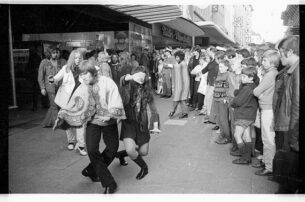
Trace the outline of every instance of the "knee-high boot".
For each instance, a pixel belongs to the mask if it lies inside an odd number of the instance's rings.
[[[237,144],[241,155],[242,156],[238,159],[236,159],[232,161],[233,164],[246,165],[247,165],[251,162],[248,160],[247,159],[247,158],[249,150],[247,146],[245,145],[247,144],[242,143],[241,144]],[[251,153],[249,154],[251,155]],[[251,158],[251,156],[249,157]]]
[[[141,156],[142,155],[138,155],[138,157],[137,158],[133,160],[141,169],[139,173],[137,174],[136,179],[140,180],[141,179],[145,177],[148,173],[148,167],[147,165]]]
[[[129,156],[128,155],[126,151],[127,150],[124,150],[117,152],[115,157],[118,158],[119,158],[120,164],[120,165],[125,166],[129,164],[125,161],[125,157]]]

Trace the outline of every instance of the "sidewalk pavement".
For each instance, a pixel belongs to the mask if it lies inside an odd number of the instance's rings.
[[[9,110],[9,128],[17,127],[22,125],[30,123],[36,120],[43,120],[46,114],[48,109],[44,108],[40,109],[38,109],[35,111],[33,111],[29,109],[21,110],[17,108],[18,109],[13,109]]]
[[[125,194],[130,193],[139,194],[143,193],[150,194],[156,193],[163,194],[183,193],[202,194],[210,193],[215,194],[268,194],[276,192],[278,185],[274,182],[268,181],[266,177],[257,176],[253,173],[258,169],[252,167],[232,164],[233,157],[229,155],[230,145],[217,145],[214,141],[217,136],[211,129],[214,125],[203,124],[203,116],[194,116],[195,112],[191,112],[186,120],[178,120],[177,115],[170,121],[167,116],[172,104],[172,99],[161,99],[156,97],[156,102],[162,125],[160,134],[151,136],[149,154],[144,158],[149,167],[149,174],[141,180],[136,180],[135,177],[140,169],[134,162],[127,158],[128,166],[121,166],[116,158],[109,168],[118,185],[118,194]],[[38,125],[25,130],[12,132],[9,138],[9,188],[12,193],[102,193],[104,189],[99,182],[93,182],[88,178],[82,176],[81,171],[89,162],[88,156],[81,156],[75,151],[67,151],[67,140],[64,131],[59,130],[53,131]],[[119,150],[124,148],[121,141]],[[101,142],[100,151],[105,147]],[[35,120],[32,124],[37,124],[39,120]]]

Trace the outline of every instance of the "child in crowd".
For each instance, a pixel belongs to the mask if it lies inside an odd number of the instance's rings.
[[[252,67],[244,68],[242,71],[241,79],[242,83],[240,86],[239,90],[236,90],[234,99],[232,101],[231,105],[234,109],[234,116],[235,120],[234,122],[235,126],[234,135],[241,157],[239,159],[235,159],[232,163],[237,164],[247,164],[251,163],[251,159],[252,145],[253,143],[251,139],[251,127],[255,122],[258,105],[256,97],[253,94],[253,90],[256,86],[253,80],[256,74],[256,69],[253,65]]]
[[[235,130],[235,126],[234,121],[235,120],[234,115],[233,109],[231,105],[231,103],[234,97],[234,91],[239,89],[241,82],[241,72],[242,70],[241,61],[237,56],[236,58],[236,53],[234,50],[230,49],[226,51],[226,57],[230,62],[232,72],[231,75],[231,81],[232,85],[229,88],[228,96],[229,98],[229,112],[230,124],[231,134],[234,134]],[[234,135],[232,135],[232,146],[230,150],[230,154],[234,156],[236,156],[235,153],[237,152],[238,157],[240,155],[239,152],[238,147],[235,140]]]
[[[217,122],[219,124],[220,134],[219,138],[215,141],[218,144],[226,144],[230,142],[231,142],[231,137],[229,123],[229,110],[228,106],[229,100],[228,94],[230,86],[232,86],[231,72],[227,72],[230,67],[230,62],[227,60],[220,60],[219,63],[219,71],[217,77],[215,81],[214,94],[213,96],[215,105],[215,110]]]
[[[272,103],[275,86],[275,78],[278,73],[277,68],[280,61],[280,57],[279,53],[275,50],[268,50],[264,53],[263,58],[262,65],[265,73],[261,82],[253,91],[254,95],[259,98],[259,106],[261,110],[261,126],[263,145],[263,161],[265,164],[265,168],[254,173],[257,175],[264,176],[268,176],[272,175],[272,163],[275,153],[275,134],[273,126],[274,124],[274,116],[272,107]]]
[[[204,54],[202,53],[199,58],[199,64],[191,71],[191,75],[196,75],[195,80],[195,86],[198,86],[197,94],[198,100],[197,106],[196,106],[199,111],[201,111],[204,103],[205,89],[206,91],[207,81],[207,73],[203,74],[201,73],[202,69],[206,67],[209,62],[209,57],[205,52]]]

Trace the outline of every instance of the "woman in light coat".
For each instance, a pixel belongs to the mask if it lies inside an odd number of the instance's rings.
[[[177,51],[175,54],[175,58],[177,62],[178,63],[174,64],[173,71],[174,94],[173,95],[173,107],[170,113],[169,112],[169,117],[171,117],[174,115],[178,105],[179,105],[180,103],[182,112],[179,118],[187,118],[188,116],[188,112],[186,104],[186,100],[189,98],[190,86],[190,79],[187,66],[184,60],[185,54],[181,51]]]
[[[80,78],[79,64],[83,59],[83,53],[79,50],[73,50],[70,55],[67,64],[53,77],[49,78],[49,81],[57,83],[62,80],[62,84],[57,93],[55,99],[55,103],[63,110],[70,110],[71,108],[72,101],[73,94],[80,90],[79,88],[84,81]],[[67,135],[68,143],[67,147],[70,151],[74,149],[79,151],[81,155],[87,155],[87,152],[85,150],[85,124],[81,125],[83,126],[77,127],[69,127],[65,130]],[[75,135],[73,130],[75,129]]]

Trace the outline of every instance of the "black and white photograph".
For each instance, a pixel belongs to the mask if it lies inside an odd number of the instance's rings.
[[[287,194],[301,197],[305,193],[304,156],[304,141],[299,142],[300,78],[300,25],[303,6],[301,1],[210,1],[111,1],[94,0],[90,1],[2,1],[0,8],[6,11],[9,65],[6,85],[8,106],[7,157],[7,194],[80,194],[102,200],[106,194],[122,195],[137,194],[179,195],[208,194],[225,197],[233,195],[250,196],[260,195],[273,196]]]

